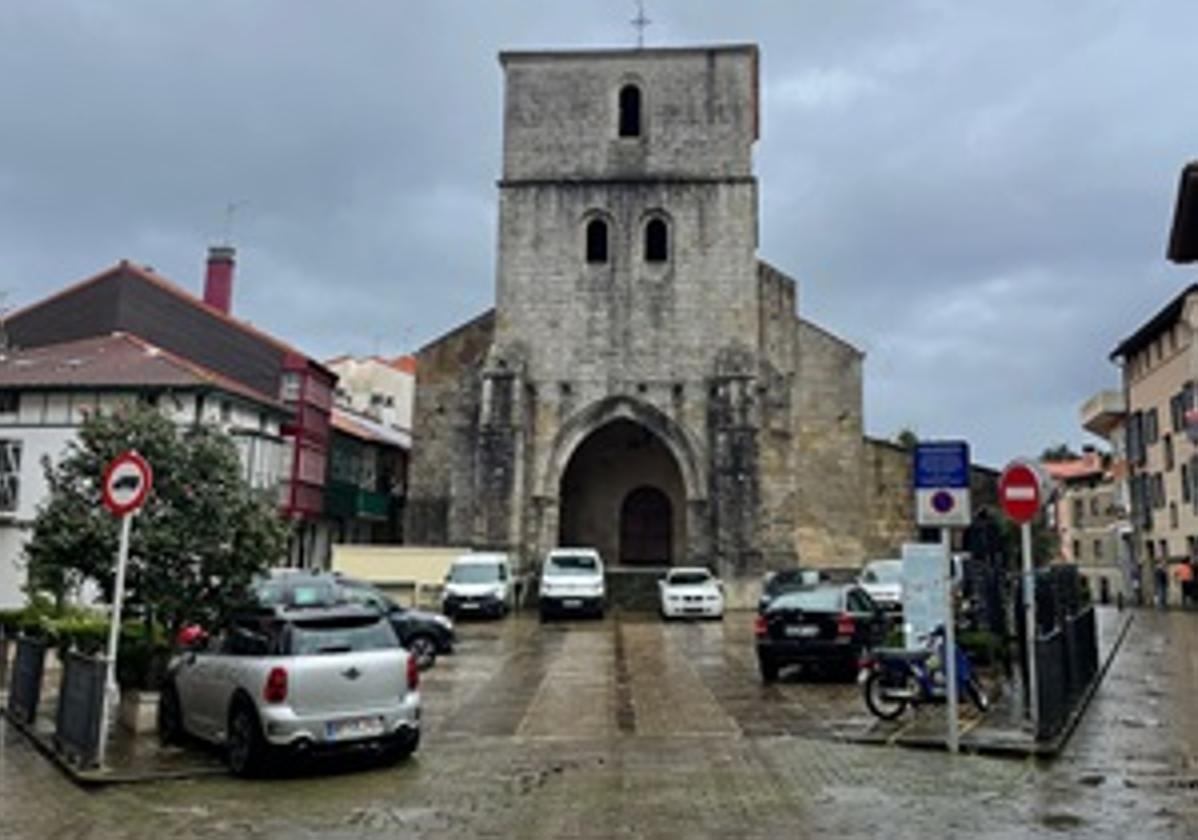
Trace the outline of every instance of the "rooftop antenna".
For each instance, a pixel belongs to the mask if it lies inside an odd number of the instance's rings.
[[[246,200],[232,201],[226,205],[224,216],[223,233],[223,244],[230,247],[235,214],[238,208],[244,206],[249,202]]]
[[[653,22],[645,16],[644,4],[644,0],[637,0],[637,16],[630,21],[633,26],[637,29],[637,49],[643,49],[644,45],[644,39],[645,29]]]

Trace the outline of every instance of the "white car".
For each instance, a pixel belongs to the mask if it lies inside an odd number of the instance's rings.
[[[603,563],[597,549],[583,547],[579,548],[555,548],[548,553],[542,568],[539,589],[539,608],[542,621],[559,613],[580,613],[602,618],[606,607],[606,595]]]
[[[665,577],[658,581],[662,617],[667,619],[692,616],[699,617],[722,618],[724,611],[724,598],[723,585],[708,569],[701,567],[681,567],[670,570]]]
[[[901,610],[903,594],[902,585],[902,561],[898,559],[882,559],[868,562],[863,568],[857,582],[879,606],[887,610]]]
[[[474,614],[504,617],[512,607],[511,574],[507,555],[500,553],[472,553],[459,556],[452,564],[446,576],[441,610],[448,616],[453,617],[464,614]]]

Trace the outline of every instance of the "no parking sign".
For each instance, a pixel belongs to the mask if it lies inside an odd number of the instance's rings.
[[[104,506],[116,516],[124,516],[140,508],[144,502],[152,484],[152,471],[148,462],[135,451],[130,450],[116,457],[106,468],[102,482],[102,493]]]

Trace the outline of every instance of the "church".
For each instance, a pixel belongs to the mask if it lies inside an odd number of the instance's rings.
[[[759,51],[754,45],[501,53],[505,82],[503,160],[499,186],[495,306],[419,351],[407,524],[408,542],[507,551],[524,572],[535,572],[546,551],[555,546],[594,546],[613,570],[706,564],[726,581],[730,605],[750,603],[764,571],[788,567],[856,567],[871,557],[895,556],[901,541],[914,537],[909,451],[863,437],[863,352],[801,315],[796,281],[758,256],[759,200],[752,153],[760,133]]]

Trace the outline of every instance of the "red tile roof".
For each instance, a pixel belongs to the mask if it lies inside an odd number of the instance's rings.
[[[132,334],[119,332],[109,335],[27,349],[0,351],[0,388],[53,389],[89,388],[140,389],[150,388],[215,389],[244,398],[257,404],[283,409],[281,403],[228,377],[185,359]]]
[[[1063,481],[1094,476],[1101,476],[1105,471],[1102,457],[1096,452],[1088,452],[1080,458],[1064,461],[1051,461],[1041,462],[1044,468],[1053,479]]]

